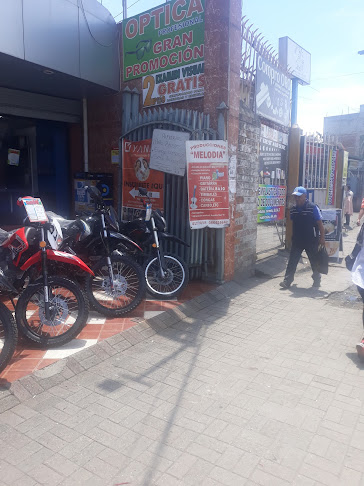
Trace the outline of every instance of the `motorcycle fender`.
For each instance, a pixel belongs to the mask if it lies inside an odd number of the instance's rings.
[[[53,250],[46,250],[47,254],[47,259],[77,266],[82,270],[92,275],[94,275],[93,271],[78,257],[69,253]],[[34,265],[41,262],[41,251],[39,251],[26,261],[20,269],[24,271]]]
[[[160,235],[161,239],[162,239],[179,243],[187,247],[190,247],[190,245],[181,239],[171,234],[162,232]]]
[[[143,252],[142,248],[131,239],[128,237],[122,234],[114,232],[110,232],[110,237],[126,241],[131,244],[135,247],[142,252]]]

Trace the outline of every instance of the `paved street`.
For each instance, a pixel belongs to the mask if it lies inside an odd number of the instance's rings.
[[[361,307],[352,291],[342,292],[350,287],[350,275],[342,265],[333,264],[320,289],[312,289],[310,273],[303,264],[291,290],[281,291],[278,286],[285,263],[285,256],[279,255],[258,264],[259,276],[246,281],[229,283],[148,321],[141,320],[137,326],[13,383],[10,389],[1,390],[0,409],[0,485],[121,485],[150,486],[199,485],[203,486],[268,485],[364,485],[364,365],[357,360],[355,344],[361,337]],[[349,252],[357,230],[353,230],[347,238]]]

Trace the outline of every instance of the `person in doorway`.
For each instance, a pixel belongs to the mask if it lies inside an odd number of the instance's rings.
[[[295,204],[290,211],[290,215],[293,225],[292,245],[288,263],[284,279],[279,285],[284,289],[289,288],[293,281],[297,265],[304,249],[309,259],[313,273],[312,275],[313,281],[313,286],[319,287],[321,282],[321,276],[317,269],[317,253],[319,245],[325,246],[325,236],[324,227],[322,221],[322,216],[318,206],[308,201],[307,196],[307,191],[304,187],[300,186],[295,188],[292,194],[295,199]]]
[[[350,219],[353,214],[353,192],[351,191],[351,187],[350,185],[346,185],[344,191],[344,212],[346,221],[345,222],[345,226],[348,227],[350,226]]]
[[[362,299],[363,303],[363,312],[362,317],[363,327],[364,329],[364,247],[363,243],[364,237],[364,225],[363,225],[358,235],[355,246],[352,253],[351,252],[351,257],[355,259],[351,274],[353,283],[357,286],[357,289]],[[364,336],[360,343],[356,345],[358,356],[360,360],[364,361]]]
[[[358,216],[357,225],[358,226],[360,226],[360,221],[362,217],[364,214],[364,198],[362,199],[361,208]]]

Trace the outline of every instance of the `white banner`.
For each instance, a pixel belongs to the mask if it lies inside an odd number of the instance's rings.
[[[204,96],[205,77],[204,74],[204,61],[186,66],[143,77],[142,85],[143,87],[143,108],[152,107],[185,100],[202,97]]]

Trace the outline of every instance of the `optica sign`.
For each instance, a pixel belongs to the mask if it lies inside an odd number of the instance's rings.
[[[173,0],[127,20],[125,20],[123,28],[123,51],[124,81],[175,68],[204,61],[204,32],[205,0]]]

